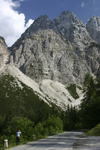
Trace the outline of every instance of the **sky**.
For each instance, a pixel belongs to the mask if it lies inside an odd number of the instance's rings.
[[[19,38],[20,38],[21,34],[33,23],[35,19],[42,15],[46,15],[52,20],[56,18],[58,16],[64,11],[71,11],[75,14],[78,19],[82,20],[84,24],[88,22],[86,21],[91,18],[94,14],[97,18],[99,16],[100,18],[100,0],[0,0],[0,36],[4,37],[7,45],[9,46],[13,45],[15,41]]]

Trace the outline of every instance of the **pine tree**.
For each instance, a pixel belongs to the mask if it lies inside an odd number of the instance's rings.
[[[99,115],[100,117],[100,79],[97,78],[93,79],[93,77],[88,74],[86,74],[83,86],[84,96],[84,97],[80,106],[81,109],[80,114],[81,112],[81,116],[83,119],[84,128],[85,126],[86,128],[89,127],[89,128],[95,126],[98,122],[99,124],[100,119]]]

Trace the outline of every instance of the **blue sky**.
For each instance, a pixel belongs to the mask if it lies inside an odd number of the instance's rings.
[[[83,21],[83,23],[86,23],[87,21],[87,19],[91,18],[93,15],[100,16],[100,0],[26,0],[22,2],[21,5],[18,10],[23,13],[24,13],[26,17],[26,21],[31,18],[31,19],[35,20],[36,19],[41,15],[45,15],[45,14],[52,20],[62,13],[63,11],[67,11],[69,10],[73,12],[77,17]]]
[[[100,0],[0,0],[0,28],[1,28],[0,32],[0,36],[3,36],[8,46],[11,46],[21,35],[30,25],[36,19],[41,15],[46,15],[52,20],[56,18],[58,16],[64,11],[68,11],[69,10],[73,12],[77,17],[78,18],[83,21],[84,25],[86,23],[88,19],[90,19],[94,14],[97,18],[97,16],[100,16]]]

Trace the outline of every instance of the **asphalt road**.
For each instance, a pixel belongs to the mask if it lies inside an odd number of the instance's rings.
[[[65,132],[57,135],[51,136],[50,136],[47,138],[42,139],[37,141],[35,141],[22,145],[16,146],[18,147],[11,148],[8,150],[100,150],[100,136],[96,137],[97,136],[87,136],[85,135],[81,132]]]

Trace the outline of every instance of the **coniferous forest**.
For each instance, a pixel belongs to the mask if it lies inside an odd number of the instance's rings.
[[[12,76],[8,75],[7,75],[0,77],[0,148],[4,147],[3,146],[4,139],[8,139],[9,143],[9,145],[13,146],[16,145],[16,132],[20,129],[22,133],[21,136],[21,144],[33,140],[33,135],[35,135],[35,140],[40,138],[47,137],[45,136],[56,134],[65,131],[83,129],[90,129],[94,127],[100,123],[100,78],[94,78],[88,74],[87,73],[84,79],[83,88],[84,97],[79,107],[73,107],[68,105],[66,109],[66,111],[64,111],[59,107],[55,105],[52,103],[49,105],[40,99],[34,93],[31,89],[22,83],[20,83],[23,87],[21,90],[18,85],[18,84]],[[5,93],[6,91],[6,95],[5,97]]]

